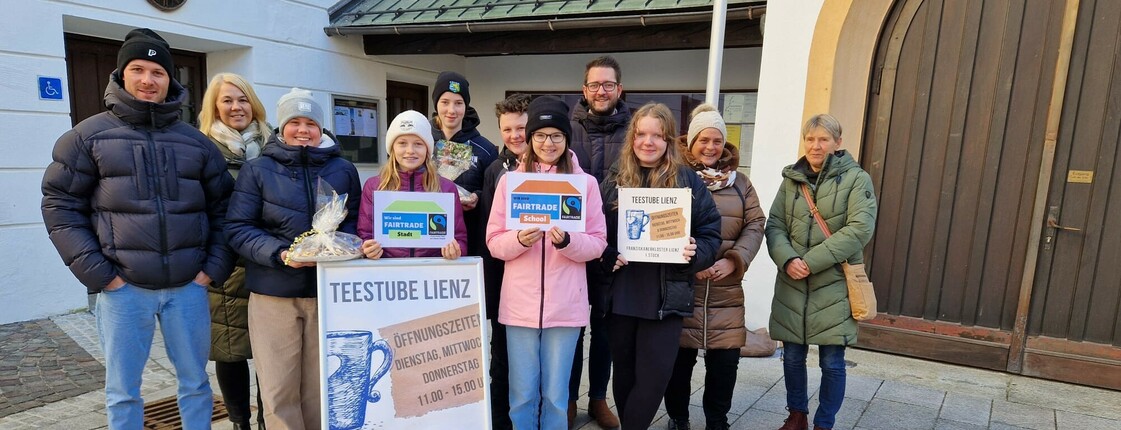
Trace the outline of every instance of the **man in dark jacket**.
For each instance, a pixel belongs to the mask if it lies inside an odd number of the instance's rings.
[[[618,158],[631,116],[630,110],[622,99],[621,67],[612,56],[601,56],[586,64],[583,88],[583,98],[571,110],[572,133],[570,147],[576,155],[582,169],[596,178],[599,183],[604,183],[612,166]],[[607,337],[608,333],[603,304],[603,284],[606,277],[601,273],[597,264],[588,264],[589,298],[593,308],[591,318],[591,344],[589,352],[589,413],[603,429],[619,427],[619,422],[608,406],[606,400],[607,386],[611,371],[611,360]],[[570,382],[570,397],[569,412],[570,422],[574,420],[583,364],[584,329],[578,339]]]
[[[167,42],[149,29],[134,29],[126,36],[105,94],[106,111],[86,119],[58,139],[42,183],[42,213],[50,237],[65,263],[91,293],[99,293],[96,309],[99,335],[106,360],[106,404],[110,429],[140,429],[143,423],[143,401],[140,396],[141,375],[148,358],[157,319],[178,380],[178,404],[185,429],[209,429],[212,411],[212,393],[206,368],[210,339],[207,285],[224,283],[235,263],[223,234],[224,214],[234,184],[221,153],[201,132],[179,119],[180,107],[188,93],[170,74],[174,67]]]

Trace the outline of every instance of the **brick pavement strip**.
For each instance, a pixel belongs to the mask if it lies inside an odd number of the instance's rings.
[[[101,388],[104,384],[104,367],[54,323],[49,319],[36,320],[0,325],[0,406],[0,418]]]

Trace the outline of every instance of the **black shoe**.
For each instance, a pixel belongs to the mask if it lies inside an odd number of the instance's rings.
[[[690,424],[688,419],[677,419],[670,417],[668,420],[667,430],[690,430]]]
[[[238,422],[233,422],[232,429],[235,430],[251,430],[251,426],[249,422],[245,421],[240,423]]]
[[[717,421],[707,422],[705,429],[708,430],[729,430],[730,426],[726,421]]]

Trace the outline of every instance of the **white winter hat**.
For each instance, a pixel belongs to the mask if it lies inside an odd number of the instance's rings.
[[[727,132],[725,122],[714,106],[706,103],[698,106],[692,113],[692,119],[689,125],[687,136],[687,146],[690,150],[695,140],[700,132],[707,128],[714,128],[718,130],[726,142],[727,138]]]
[[[434,149],[434,141],[431,126],[427,118],[422,114],[414,110],[407,110],[399,114],[393,119],[388,127],[385,143],[387,153],[392,154],[392,146],[397,137],[404,135],[415,135],[420,137],[427,144],[429,157],[433,157]]]

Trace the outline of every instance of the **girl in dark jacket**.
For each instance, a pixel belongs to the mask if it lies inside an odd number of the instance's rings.
[[[249,429],[251,416],[250,403],[250,375],[248,361],[252,356],[248,325],[248,310],[249,292],[245,287],[245,262],[240,258],[235,269],[224,285],[212,285],[208,287],[211,315],[211,345],[209,358],[215,362],[216,378],[234,429]],[[263,105],[250,84],[242,76],[232,73],[220,73],[211,80],[203,97],[202,109],[199,115],[199,128],[223,154],[230,172],[235,180],[242,165],[247,161],[260,157],[262,149],[273,134],[266,121],[267,116]],[[258,427],[264,427],[262,398],[258,389]]]
[[[682,136],[678,142],[686,161],[711,192],[721,219],[721,242],[714,265],[695,274],[694,314],[686,318],[674,370],[665,395],[665,404],[670,420],[670,429],[689,430],[689,405],[691,376],[700,348],[705,350],[705,388],[702,402],[707,430],[729,429],[727,416],[731,403],[739,359],[739,348],[745,344],[746,333],[744,307],[743,275],[758,252],[762,243],[765,218],[754,189],[746,175],[737,173],[739,155],[737,148],[726,146],[726,127],[722,118],[712,105],[702,104],[693,113],[687,136]]]
[[[403,191],[456,193],[456,186],[452,181],[438,176],[432,156],[434,148],[431,131],[426,118],[419,112],[408,110],[397,115],[388,126],[386,144],[389,156],[379,175],[368,179],[363,187],[358,225],[358,236],[364,240],[362,249],[367,258],[438,257],[453,260],[458,258],[467,246],[467,233],[461,205],[455,205],[454,234],[455,239],[441,249],[425,248],[384,248],[374,239],[373,210],[375,191]]]
[[[696,273],[712,266],[720,243],[720,219],[710,193],[697,175],[680,163],[677,149],[673,143],[677,126],[672,113],[665,105],[651,103],[640,108],[634,115],[617,165],[602,188],[607,225],[608,245],[602,260],[605,272],[612,274],[607,292],[612,360],[614,367],[613,390],[623,430],[649,428],[666,389],[677,353],[683,318],[693,314],[692,279]],[[617,251],[618,219],[618,192],[619,188],[689,188],[692,195],[690,244],[682,251],[688,263],[682,264],[629,262]]]
[[[323,111],[309,91],[295,88],[278,100],[278,113],[281,126],[263,149],[262,156],[247,162],[241,169],[228,210],[226,231],[230,244],[246,262],[246,284],[251,292],[249,304],[249,325],[256,370],[260,376],[266,426],[270,428],[318,428],[320,424],[319,355],[316,275],[315,264],[291,261],[287,258],[288,250],[295,238],[312,228],[318,179],[327,182],[340,194],[354,195],[361,185],[356,168],[340,156],[340,150],[329,133],[322,129]],[[356,230],[358,201],[353,198],[347,200],[348,215],[336,230],[353,234]]]

